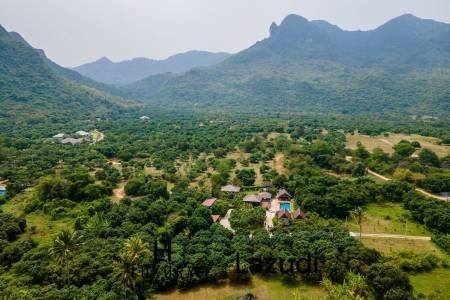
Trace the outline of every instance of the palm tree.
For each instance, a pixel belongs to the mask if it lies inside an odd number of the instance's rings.
[[[359,225],[360,229],[360,241],[362,237],[362,223],[365,216],[365,213],[363,209],[364,208],[358,207],[349,212],[353,220]]]
[[[117,272],[115,276],[117,280],[121,282],[123,284],[128,288],[130,289],[134,289],[136,283],[136,279],[138,275],[135,268],[135,264],[131,256],[126,253],[122,253],[120,256],[119,264],[117,266]]]
[[[125,241],[122,253],[120,257],[119,263],[117,265],[115,278],[119,281],[126,287],[129,289],[134,290],[134,289],[139,278],[139,275],[136,271],[139,264],[143,256],[151,253],[150,250],[149,244],[142,241],[142,239],[138,237],[131,237]]]
[[[71,285],[70,284],[69,260],[72,258],[73,252],[77,250],[82,245],[81,238],[82,238],[77,232],[68,229],[64,229],[57,235],[53,242],[53,246],[50,248],[50,252],[61,265],[65,265],[67,274],[67,285]]]
[[[141,258],[146,255],[151,253],[150,250],[149,244],[142,241],[142,239],[138,237],[132,237],[125,241],[125,242],[123,251],[125,255],[128,255],[134,264],[137,265],[140,261]]]

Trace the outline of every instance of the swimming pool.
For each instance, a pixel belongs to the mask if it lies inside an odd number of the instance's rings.
[[[290,212],[291,210],[291,204],[289,203],[280,203],[280,210],[283,209],[285,209]]]

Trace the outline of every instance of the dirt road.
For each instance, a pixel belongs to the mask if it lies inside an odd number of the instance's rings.
[[[432,237],[422,236],[416,236],[404,235],[388,234],[368,233],[362,233],[361,235],[364,239],[364,237],[371,238],[388,238],[397,239],[416,240],[423,240],[430,241]],[[349,232],[351,237],[359,237],[361,233],[357,232]]]

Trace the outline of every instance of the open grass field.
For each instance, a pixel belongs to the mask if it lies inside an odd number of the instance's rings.
[[[346,136],[347,140],[347,147],[351,149],[355,149],[359,141],[370,151],[377,147],[388,153],[393,153],[394,151],[392,147],[396,144],[402,140],[417,141],[422,145],[422,148],[427,148],[435,152],[438,156],[443,157],[450,153],[450,146],[438,145],[439,139],[431,137],[427,137],[419,135],[414,134],[410,135],[404,134],[397,134],[391,133],[386,137],[382,135],[378,136],[370,136],[358,134],[349,134]]]
[[[366,207],[365,216],[362,225],[362,233],[376,233],[399,234],[405,234],[405,225],[404,221],[409,214],[408,211],[403,208],[401,204],[393,203],[385,203],[381,204],[371,204]],[[406,230],[407,235],[426,236],[430,236],[432,235],[423,225],[407,220],[407,232]],[[359,232],[359,226],[353,220],[349,220],[348,227],[350,231]]]
[[[27,224],[26,232],[20,236],[20,239],[26,239],[31,238],[41,245],[50,245],[56,233],[65,228],[73,228],[74,219],[67,219],[51,220],[48,215],[41,212],[33,212],[33,213],[25,215],[25,217]],[[13,214],[17,216],[23,215],[23,209],[25,205],[25,201],[31,196],[32,190],[31,190],[23,194],[17,196],[10,201],[2,205],[2,210]]]
[[[446,256],[434,243],[430,241],[418,240],[410,240],[382,238],[367,238],[363,237],[362,242],[366,247],[375,249],[382,253],[386,254],[390,254],[395,252],[406,251],[411,251],[417,253],[430,253],[442,258]]]
[[[252,293],[260,299],[264,300],[268,299],[273,300],[298,299],[325,299],[326,295],[326,291],[319,286],[312,286],[301,283],[294,284],[284,283],[278,278],[263,278],[254,276],[251,283],[236,285],[232,285],[228,283],[218,284],[210,284],[202,285],[196,288],[183,292],[177,290],[159,294],[156,295],[155,300],[162,300],[231,300],[238,296],[242,296],[248,293]]]
[[[414,289],[415,295],[422,294],[426,296],[433,294],[443,296],[439,299],[450,299],[450,268],[439,267],[430,272],[421,273],[419,274],[409,276]]]

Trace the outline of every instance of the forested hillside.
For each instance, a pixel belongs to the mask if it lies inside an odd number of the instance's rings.
[[[57,66],[49,67],[50,62],[45,61],[45,56],[41,53],[0,27],[0,101],[2,108],[0,116],[2,126],[10,126],[13,119],[16,124],[24,121],[31,123],[41,122],[50,116],[53,121],[59,121],[79,119],[88,119],[94,117],[100,117],[112,113],[117,113],[131,105],[119,98],[115,98],[97,90],[80,85],[66,78],[72,76],[61,76],[63,68]]]
[[[204,69],[191,71],[184,75],[173,78],[156,87],[144,80],[134,85],[134,90],[127,95],[164,106],[215,109],[231,111],[284,111],[326,113],[363,114],[369,113],[394,115],[398,114],[447,116],[450,109],[450,25],[429,20],[423,20],[410,15],[401,16],[372,31],[345,31],[324,21],[308,21],[300,16],[290,15],[278,26],[274,23],[270,28],[270,37],[235,55],[220,65]]]

